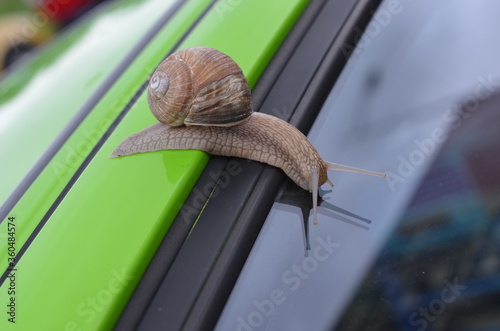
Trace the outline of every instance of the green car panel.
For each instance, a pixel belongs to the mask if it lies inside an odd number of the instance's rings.
[[[1,326],[24,329],[109,329],[114,324],[158,246],[209,158],[207,154],[197,151],[169,151],[150,153],[110,160],[106,157],[124,137],[155,122],[148,109],[144,92],[74,183],[31,244],[16,267],[16,279],[21,289],[17,294],[19,316],[16,325],[0,321]],[[19,227],[16,236],[20,248],[22,236],[25,241],[100,137],[152,70],[203,8],[198,1],[188,1],[117,82],[85,120],[31,187],[9,216],[14,216]],[[263,0],[248,2],[219,2],[213,7],[179,48],[197,45],[211,46],[229,54],[238,62],[253,86],[276,50],[307,4],[305,0],[281,0],[270,3]],[[8,278],[0,289],[0,302],[8,302]],[[86,152],[70,154],[86,141],[88,146]],[[46,185],[52,187],[51,193],[44,197]],[[30,206],[33,198],[36,203]]]
[[[173,47],[178,39],[183,35],[209,4],[211,0],[204,0],[203,5],[200,1],[192,0],[189,5],[183,6],[135,60],[133,64],[127,69],[79,126],[78,128],[65,143],[8,215],[17,217],[19,223],[16,233],[16,244],[20,247],[24,244],[84,161],[96,144],[126,105],[143,84],[155,67],[165,57],[165,50]],[[3,222],[0,226],[0,238],[6,237],[7,229],[7,224]],[[0,240],[0,252],[7,248],[6,241]],[[6,269],[8,263],[4,258],[0,263],[1,268]]]
[[[165,49],[171,49],[175,44],[190,27],[211,2],[210,0],[193,0],[187,2],[158,34],[124,73],[106,95],[85,119],[36,180],[9,214],[9,217],[16,217],[16,225],[15,242],[17,249],[23,246],[49,209],[100,138],[105,132],[134,94],[147,79],[155,67],[165,56]],[[45,320],[51,325],[53,319],[39,311],[44,305],[26,315],[31,319],[22,319],[15,325],[11,325],[15,328],[27,322],[25,329],[33,329],[40,321]],[[6,254],[8,247],[7,236],[9,223],[6,218],[0,225],[0,249],[1,255],[0,264],[4,271],[9,266]],[[9,280],[7,280],[0,291],[0,296],[8,300],[7,292]],[[46,258],[36,259],[43,264],[51,254],[42,253]],[[49,298],[54,296],[54,291],[50,291],[42,297]],[[19,309],[22,313],[25,309],[21,303]],[[29,285],[37,287],[36,281]],[[61,292],[60,295],[67,296],[67,292]],[[72,254],[70,250],[62,249],[67,253]],[[104,264],[108,258],[103,256]],[[0,320],[1,325],[7,320]],[[21,282],[25,280],[20,276]],[[31,294],[26,293],[30,299]],[[65,268],[64,263],[60,268]],[[74,257],[68,257],[71,261]],[[72,252],[78,255],[79,252]],[[76,250],[81,251],[81,247]],[[17,274],[22,275],[22,271]]]
[[[0,159],[10,161],[0,163],[0,202],[5,200],[58,135],[65,126],[103,82],[110,73],[131,50],[144,35],[159,19],[162,13],[176,1],[171,0],[167,2],[155,0],[142,1],[134,0],[127,0],[110,6],[99,15],[70,30],[64,36],[42,51],[41,54],[14,75],[9,75],[2,83],[0,97],[0,140],[3,146],[0,150]],[[124,39],[123,30],[129,31]],[[130,25],[134,25],[136,29],[130,29]]]

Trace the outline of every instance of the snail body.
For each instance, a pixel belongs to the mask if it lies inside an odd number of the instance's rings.
[[[201,150],[213,155],[228,156],[234,156],[266,163],[280,168],[296,183],[304,189],[311,190],[311,169],[318,173],[320,186],[327,181],[326,166],[314,148],[300,131],[288,123],[273,116],[255,112],[248,120],[239,125],[228,127],[211,126],[177,127],[171,127],[157,123],[125,139],[113,152],[109,157],[114,157],[160,150],[179,150],[190,149]],[[300,159],[296,157],[297,154],[301,155]],[[269,141],[276,142],[269,145]]]
[[[300,187],[313,193],[314,224],[317,224],[317,188],[325,183],[332,185],[327,176],[327,170],[338,170],[355,172],[384,177],[386,175],[324,161],[306,137],[292,125],[272,115],[252,112],[250,90],[241,69],[230,57],[214,49],[205,47],[192,47],[173,54],[162,62],[151,78],[148,93],[148,102],[153,113],[160,122],[152,125],[126,138],[111,154],[111,158],[139,153],[163,150],[201,150],[214,155],[238,157],[262,162],[280,168]]]

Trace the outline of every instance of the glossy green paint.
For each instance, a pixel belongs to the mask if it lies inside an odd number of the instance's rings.
[[[86,118],[32,185],[9,215],[16,217],[16,248],[20,249],[84,160],[92,148],[147,79],[153,70],[175,44],[190,27],[210,3],[210,0],[190,0],[184,5],[158,34],[124,73],[90,114]],[[26,315],[31,317],[22,320],[15,325],[8,323],[6,319],[0,319],[0,329],[11,327],[18,330],[20,325],[30,321],[35,324],[23,324],[27,329],[38,329],[39,322],[44,321],[49,323],[54,320],[53,314],[42,315],[37,311],[37,307],[31,307],[35,309]],[[0,227],[0,266],[3,271],[8,267],[7,252],[8,244],[7,239],[8,220],[4,220]],[[8,300],[7,295],[8,281],[0,289],[0,301]],[[51,254],[42,248],[42,254],[46,257],[39,262],[49,259]],[[55,293],[50,290],[46,297],[53,297]],[[38,286],[34,281],[30,286]],[[69,293],[58,293],[63,296]],[[71,227],[71,219],[68,223]],[[65,268],[64,263],[60,267]],[[194,175],[192,181],[196,180]],[[106,261],[104,254],[102,258]]]
[[[146,32],[155,24],[160,17],[176,0],[127,0],[114,3],[94,18],[84,22],[71,29],[40,52],[39,56],[30,61],[20,70],[15,70],[0,83],[0,160],[9,160],[9,162],[0,162],[0,204],[7,198],[68,122],[83,105],[109,74],[129,52]],[[121,31],[127,31],[126,38]]]
[[[111,329],[160,242],[193,186],[208,159],[207,154],[196,151],[164,151],[114,159],[107,158],[112,149],[125,137],[154,122],[143,94],[86,168],[31,245],[18,265],[19,283],[24,285],[18,296],[19,326],[28,329],[70,329],[74,327],[83,329]],[[270,3],[264,0],[244,1],[235,6],[223,1],[219,3],[230,7],[228,11],[216,4],[180,48],[199,45],[215,47],[231,55],[241,66],[253,86],[275,51],[307,4],[304,0],[281,0]],[[4,285],[0,290],[0,303],[8,300]],[[113,105],[109,100],[97,106],[93,113],[102,107]],[[19,222],[23,217],[16,215]]]
[[[123,74],[63,146],[9,214],[11,216],[16,216],[18,220],[16,243],[20,247],[25,243],[31,234],[88,155],[91,150],[146,80],[157,65],[166,55],[166,50],[170,50],[209,4],[211,0],[190,0],[185,6],[181,7],[177,13],[144,50],[127,70]],[[0,228],[0,257],[2,257],[7,248],[7,223],[1,223]],[[7,269],[7,259],[0,258],[0,271]]]

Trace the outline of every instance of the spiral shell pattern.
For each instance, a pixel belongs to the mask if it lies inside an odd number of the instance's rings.
[[[210,47],[191,47],[172,54],[163,61],[158,67],[151,78],[148,91],[148,102],[151,110],[158,121],[170,126],[191,125],[222,126],[230,126],[239,124],[246,120],[252,113],[251,94],[247,81],[239,66],[227,55]]]

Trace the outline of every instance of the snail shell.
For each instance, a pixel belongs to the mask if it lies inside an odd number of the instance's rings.
[[[252,113],[250,88],[240,67],[227,55],[217,50],[207,47],[191,47],[172,54],[163,61],[154,72],[149,83],[148,96],[148,101],[151,111],[158,121],[169,126],[194,125],[223,126],[232,126],[244,122]]]
[[[317,197],[318,187],[325,183],[332,185],[327,176],[327,170],[349,171],[382,177],[386,175],[378,173],[324,161],[314,147],[302,133],[290,124],[274,116],[258,113],[252,113],[250,90],[246,79],[238,65],[228,56],[214,49],[206,47],[192,47],[173,54],[166,58],[153,74],[149,84],[148,95],[149,106],[154,115],[160,122],[128,137],[111,153],[110,158],[138,153],[174,149],[180,150],[197,149],[216,155],[240,157],[266,163],[282,169],[297,185],[313,193],[313,204],[314,224],[317,224]]]

